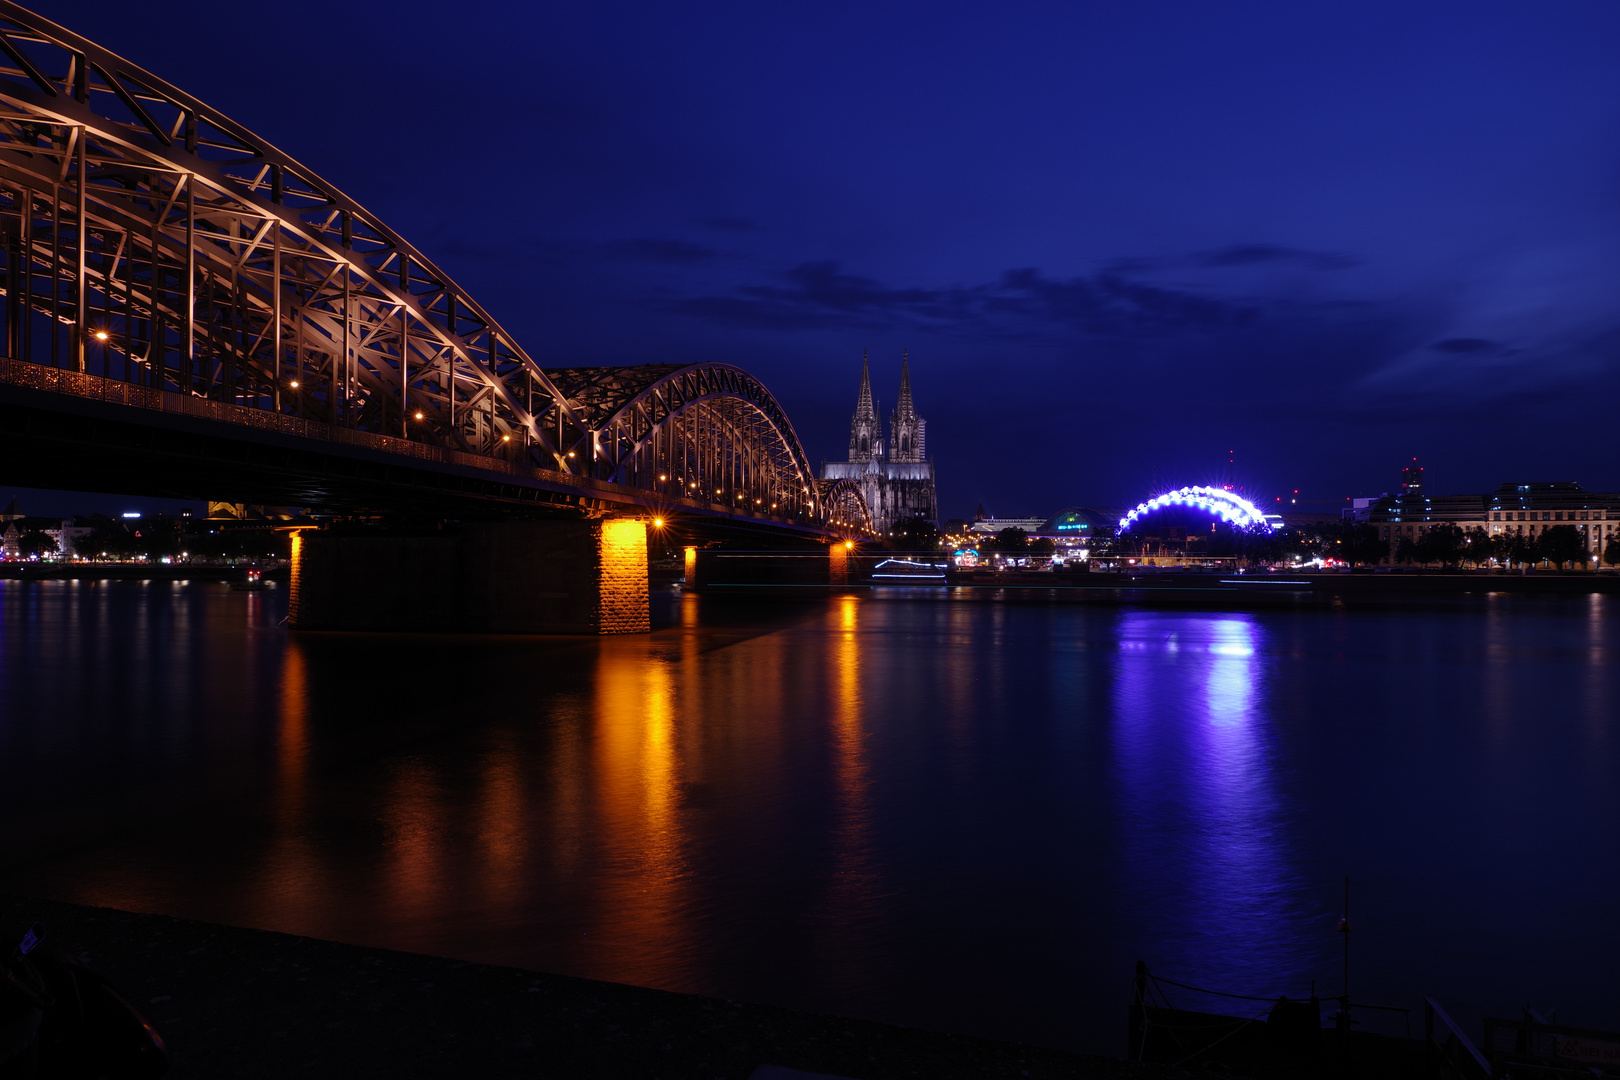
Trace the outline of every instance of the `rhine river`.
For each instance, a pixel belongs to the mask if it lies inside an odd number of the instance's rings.
[[[220,584],[0,582],[0,890],[1119,1055],[1132,968],[1139,957],[1170,978],[1245,994],[1339,992],[1341,881],[1352,878],[1352,996],[1415,1009],[1429,993],[1463,1017],[1555,1008],[1562,1023],[1620,1025],[1620,919],[1620,598],[1490,597],[1423,609],[1226,612],[949,600],[941,589],[785,606],[723,607],[701,597],[661,596],[653,635],[611,639],[289,634],[283,592],[237,593]]]

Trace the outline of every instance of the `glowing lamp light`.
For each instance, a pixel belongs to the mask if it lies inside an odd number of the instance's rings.
[[[508,434],[502,436],[502,442],[509,442],[512,437]]]
[[[414,418],[417,420],[422,420],[424,415],[422,412],[419,411],[414,414]]]
[[[94,332],[96,339],[102,341],[106,341],[109,336],[107,332],[103,330]]]
[[[664,524],[662,517],[655,517],[653,520],[653,526],[656,528],[662,528]]]
[[[853,541],[846,541],[845,546],[846,550],[853,550]]]
[[[300,386],[298,380],[292,380],[289,385],[292,389],[296,389]]]

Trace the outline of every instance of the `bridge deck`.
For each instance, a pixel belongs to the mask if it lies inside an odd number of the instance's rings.
[[[192,499],[222,499],[346,512],[370,509],[445,509],[447,500],[476,516],[509,512],[513,506],[571,512],[618,508],[723,519],[817,535],[824,530],[779,516],[658,494],[601,480],[268,411],[0,357],[0,438],[13,482],[29,486],[77,488]]]

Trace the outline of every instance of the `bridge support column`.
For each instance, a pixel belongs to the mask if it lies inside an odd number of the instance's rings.
[[[828,548],[828,585],[831,590],[836,591],[847,589],[850,585],[849,549],[844,544],[835,542]]]
[[[381,531],[304,531],[294,539],[289,623],[300,630],[579,634],[643,633],[650,629],[645,523],[634,518],[464,525],[455,531],[411,534]]]

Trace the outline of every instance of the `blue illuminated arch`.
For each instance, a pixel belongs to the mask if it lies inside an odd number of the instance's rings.
[[[1139,519],[1154,511],[1174,506],[1195,508],[1206,511],[1229,523],[1243,527],[1261,526],[1270,532],[1273,527],[1260,509],[1247,500],[1223,489],[1204,486],[1188,486],[1155,497],[1138,505],[1119,521],[1119,531],[1124,532]]]

